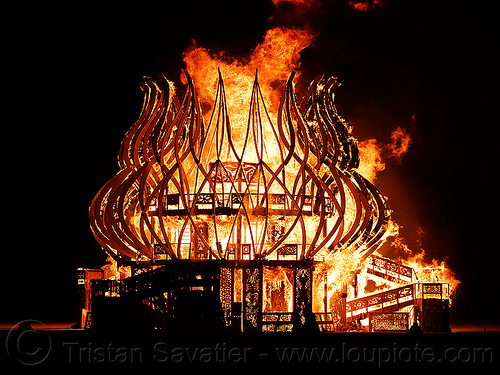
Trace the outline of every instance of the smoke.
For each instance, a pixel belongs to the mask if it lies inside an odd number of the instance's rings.
[[[272,0],[272,1],[276,8],[276,13],[272,17],[288,12],[292,10],[295,17],[301,17],[318,7],[319,2],[316,0]]]
[[[291,27],[299,27],[311,29],[311,27],[319,14],[320,2],[317,0],[272,0],[275,7],[273,14],[270,16],[269,21],[282,26]]]

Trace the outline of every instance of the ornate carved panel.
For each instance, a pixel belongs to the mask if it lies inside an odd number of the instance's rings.
[[[234,281],[232,268],[221,268],[220,279],[220,294],[221,306],[226,326],[229,326],[231,323],[231,311],[233,296],[233,287]]]
[[[437,295],[441,295],[442,293],[442,284],[440,283],[423,283],[422,286],[422,294],[425,295],[430,294]]]
[[[370,314],[370,326],[373,331],[404,331],[408,330],[409,326],[408,321],[408,313],[390,312],[386,313],[376,313]]]
[[[197,230],[201,235],[202,239],[195,230],[192,231],[193,235],[192,246],[192,257],[195,259],[206,259],[208,256],[209,250],[203,241],[202,238],[206,241],[208,240],[208,224],[205,222],[201,222],[197,224]]]
[[[298,315],[299,320],[298,323],[302,325],[305,323],[305,318],[306,314],[312,312],[312,269],[309,267],[305,268],[298,268],[295,270],[294,283],[294,313]]]
[[[252,266],[250,267],[243,268],[243,327],[245,331],[251,331],[258,330],[262,311],[262,266]]]

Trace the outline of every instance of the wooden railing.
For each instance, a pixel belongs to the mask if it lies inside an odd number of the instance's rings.
[[[367,314],[374,311],[392,311],[400,309],[400,308],[414,304],[415,295],[414,284],[410,284],[405,286],[385,291],[380,293],[374,294],[349,301],[346,302],[346,320],[353,320],[362,314]]]
[[[401,283],[407,283],[412,282],[413,270],[411,267],[400,264],[387,259],[375,256],[371,256],[369,261],[367,265],[367,272],[374,275],[396,282]]]

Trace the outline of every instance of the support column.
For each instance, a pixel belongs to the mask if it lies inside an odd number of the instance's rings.
[[[294,274],[294,309],[293,314],[294,330],[301,330],[306,325],[306,321],[315,317],[312,314],[312,267],[303,267],[299,268],[296,268]]]
[[[230,326],[231,323],[232,313],[233,290],[234,286],[234,269],[227,267],[222,267],[220,274],[220,297],[222,310],[224,319],[226,326]]]
[[[243,268],[243,330],[246,332],[255,332],[259,330],[262,312],[262,290],[263,274],[262,265],[252,265]]]

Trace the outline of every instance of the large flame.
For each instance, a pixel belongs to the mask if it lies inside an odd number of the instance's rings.
[[[276,27],[268,30],[262,42],[246,57],[235,58],[222,53],[215,53],[193,42],[183,55],[187,68],[181,78],[187,89],[181,101],[176,95],[178,90],[164,77],[154,80],[146,77],[142,88],[145,93],[144,105],[140,116],[122,141],[119,157],[120,172],[98,192],[90,208],[91,227],[97,240],[114,260],[154,261],[161,253],[167,259],[265,259],[316,260],[314,310],[331,311],[355,273],[361,271],[366,260],[391,236],[400,241],[397,224],[391,220],[387,200],[373,184],[389,157],[400,163],[411,144],[411,137],[405,128],[398,127],[392,132],[390,144],[383,144],[374,138],[359,142],[351,135],[351,127],[338,114],[334,102],[334,91],[340,85],[336,78],[317,77],[300,98],[295,92],[294,81],[298,76],[300,53],[314,41],[316,35],[307,28]],[[268,269],[264,275],[268,288],[264,297],[265,309],[290,311],[290,276],[285,269]],[[452,292],[459,283],[443,261],[425,265],[422,252],[406,262],[417,271],[418,280],[448,282]],[[295,7],[305,12],[314,1],[296,0]],[[380,2],[355,2],[354,8],[361,10]],[[119,278],[119,268],[111,262],[110,273]],[[272,302],[272,295],[279,295],[285,303]]]
[[[198,97],[205,114],[205,120],[208,124],[210,114],[215,101],[217,83],[219,78],[218,69],[224,78],[224,86],[226,94],[227,108],[234,134],[245,134],[248,117],[248,107],[251,100],[252,88],[257,70],[264,101],[268,107],[271,120],[276,123],[281,94],[290,72],[299,67],[300,52],[312,42],[314,36],[310,31],[296,28],[292,29],[277,27],[267,31],[263,41],[251,53],[248,58],[237,59],[220,53],[216,54],[205,48],[198,46],[195,42],[184,54],[183,59],[192,78],[195,83]],[[243,143],[244,139],[240,137],[235,142]]]
[[[263,40],[247,58],[237,58],[214,53],[194,43],[184,54],[187,70],[183,76],[187,88],[183,101],[177,100],[172,82],[146,80],[143,88],[146,93],[143,113],[122,142],[119,160],[122,171],[99,192],[91,208],[91,221],[96,238],[112,256],[141,260],[154,258],[154,247],[160,247],[170,258],[193,258],[193,246],[204,248],[203,257],[228,259],[241,256],[245,243],[251,247],[246,253],[250,259],[276,256],[276,250],[295,246],[298,250],[282,250],[296,253],[295,259],[328,259],[336,251],[355,251],[359,255],[349,258],[351,271],[382,244],[390,230],[389,210],[385,197],[365,178],[357,172],[358,160],[357,142],[345,120],[339,116],[333,103],[334,93],[339,84],[334,77],[326,80],[319,76],[299,100],[294,92],[293,79],[298,74],[289,72],[299,67],[300,52],[314,41],[314,33],[306,29],[275,27],[267,32]],[[217,194],[203,205],[199,201],[208,198],[208,194]]]
[[[399,235],[399,230],[400,226],[396,223],[392,221],[391,238],[391,246],[399,250],[403,255],[400,261],[414,270],[417,282],[439,282],[447,285],[445,296],[452,300],[457,291],[460,282],[445,260],[438,260],[433,258],[427,261],[425,250],[421,248],[417,249],[411,249],[405,242],[404,238]],[[386,163],[389,159],[393,159],[397,163],[401,163],[404,155],[408,152],[412,142],[411,135],[404,127],[397,126],[395,130],[390,133],[390,142],[384,144],[376,139],[372,138],[359,142],[360,165],[358,171],[371,182],[375,181],[378,173],[382,172],[386,167]],[[414,121],[414,115],[411,120]]]
[[[456,277],[455,273],[451,270],[446,260],[441,260],[433,259],[429,262],[425,260],[425,251],[421,251],[413,255],[403,262],[414,269],[416,275],[416,281],[422,283],[443,283],[447,285],[444,291],[444,297],[449,299],[451,301],[453,300],[457,291],[460,282]]]

